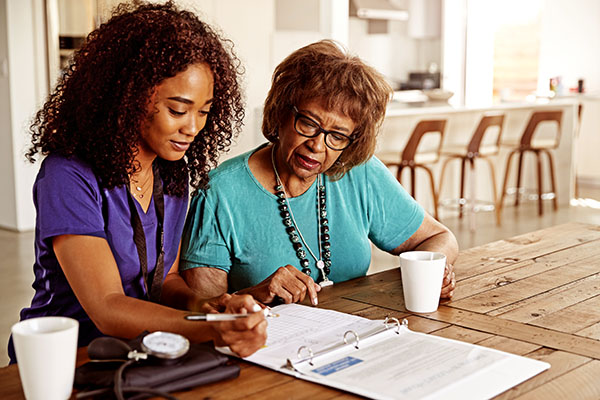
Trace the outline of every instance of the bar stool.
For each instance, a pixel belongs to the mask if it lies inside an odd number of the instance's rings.
[[[466,164],[469,163],[470,170],[471,208],[471,212],[476,212],[476,196],[475,161],[479,158],[484,160],[488,163],[491,179],[493,197],[492,204],[497,200],[495,173],[493,163],[489,157],[498,155],[504,120],[504,114],[497,114],[495,115],[484,115],[481,119],[473,134],[469,143],[466,147],[462,146],[446,146],[442,152],[442,156],[447,157],[442,166],[440,182],[437,194],[441,194],[445,176],[446,168],[451,161],[456,160],[461,160],[460,196],[458,200],[459,218],[463,217],[463,207],[468,204],[465,194],[465,176]],[[488,140],[483,144],[484,135],[489,137],[489,132],[494,132],[496,135],[495,140]],[[474,219],[470,225],[474,230]]]
[[[418,123],[415,127],[407,143],[401,153],[381,153],[377,155],[387,167],[396,167],[398,171],[396,175],[398,182],[402,183],[402,172],[405,167],[410,169],[411,183],[411,194],[414,198],[416,194],[416,184],[415,173],[417,168],[421,168],[425,170],[429,176],[433,201],[435,218],[439,220],[438,213],[438,196],[435,188],[435,184],[433,174],[431,170],[427,165],[433,164],[438,162],[440,158],[441,147],[446,123],[446,120],[425,120]],[[434,134],[439,135],[437,146],[423,151],[417,151],[420,143],[424,136]]]
[[[561,130],[562,110],[557,111],[543,111],[533,112],[518,143],[514,144],[502,143],[506,145],[513,147],[508,156],[504,180],[501,194],[496,208],[497,212],[497,221],[500,225],[503,204],[510,169],[510,164],[514,155],[519,154],[518,162],[515,205],[516,207],[519,203],[519,197],[521,186],[521,181],[523,158],[524,153],[531,152],[536,155],[537,163],[537,181],[538,214],[543,216],[542,191],[542,163],[541,154],[547,154],[552,190],[553,209],[557,211],[558,205],[556,191],[553,157],[550,151],[557,148],[560,141]],[[556,122],[557,129],[553,138],[539,140],[533,141],[533,137],[537,127],[541,122]]]

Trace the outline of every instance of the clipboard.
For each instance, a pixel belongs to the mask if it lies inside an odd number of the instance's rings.
[[[549,368],[548,363],[481,346],[427,334],[411,331],[406,320],[400,321],[394,318],[379,321],[329,310],[295,304],[275,306],[271,311],[277,317],[269,319],[267,345],[245,360],[298,378],[376,399],[485,399],[499,394]]]

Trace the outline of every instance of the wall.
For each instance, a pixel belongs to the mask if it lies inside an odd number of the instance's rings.
[[[2,0],[1,7],[5,15],[0,15],[2,30],[0,41],[5,41],[6,47],[0,50],[0,63],[6,58],[7,62],[0,86],[0,101],[2,105],[2,133],[0,153],[4,168],[1,176],[3,192],[0,202],[0,226],[18,231],[34,229],[35,219],[31,190],[38,166],[26,163],[24,156],[28,143],[28,126],[33,115],[45,97],[47,84],[45,73],[46,69],[43,41],[44,35],[42,30],[44,26],[42,16],[43,0]]]
[[[245,127],[233,146],[229,154],[223,157],[225,159],[249,150],[263,141],[257,129],[260,115],[256,115],[256,109],[261,108],[270,85],[270,77],[272,73],[271,58],[272,48],[271,44],[275,21],[275,0],[254,0],[250,2],[242,0],[180,0],[179,3],[184,7],[195,11],[208,22],[223,32],[224,36],[232,40],[234,44],[234,50],[245,68],[243,83],[246,93],[246,115],[244,121]]]
[[[0,0],[0,172],[0,187],[4,188],[0,193],[0,225],[6,227],[16,227],[17,221],[16,208],[14,190],[15,181],[12,150],[12,142],[13,144],[12,132],[10,95],[8,38],[7,7],[7,0]]]
[[[542,23],[539,77],[539,89],[547,90],[550,77],[561,76],[565,90],[576,85],[579,78],[585,79],[585,91],[594,97],[583,99],[583,110],[581,126],[577,146],[577,174],[581,183],[600,187],[600,159],[597,154],[600,147],[600,80],[600,3],[596,0],[574,0],[567,2],[559,0],[545,0]]]
[[[578,78],[584,78],[587,92],[600,93],[600,3],[596,0],[573,0],[569,1],[557,0],[545,0],[542,15],[539,79],[539,89],[548,90],[549,77],[562,76],[565,88],[576,86]]]

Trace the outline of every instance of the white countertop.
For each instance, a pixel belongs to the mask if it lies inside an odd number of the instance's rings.
[[[468,112],[486,112],[501,111],[515,109],[538,108],[548,108],[566,106],[573,106],[579,101],[579,97],[574,96],[572,97],[564,97],[556,99],[534,102],[503,103],[484,107],[468,107],[462,106],[456,107],[444,102],[427,102],[419,106],[412,106],[407,103],[395,102],[391,102],[387,109],[386,117],[421,115],[442,114],[446,114]],[[596,97],[585,96],[585,98],[594,98]]]

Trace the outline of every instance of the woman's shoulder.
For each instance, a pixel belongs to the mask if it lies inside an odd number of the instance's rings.
[[[39,204],[47,203],[52,199],[64,199],[68,199],[69,204],[84,203],[89,203],[89,201],[96,203],[100,202],[102,197],[99,182],[90,165],[79,158],[74,156],[70,157],[60,156],[62,155],[50,154],[43,160],[36,178],[33,189],[34,199]]]
[[[62,179],[71,176],[77,176],[87,180],[94,179],[94,181],[96,177],[91,166],[87,163],[76,156],[67,157],[57,154],[49,154],[42,162],[40,169],[40,173],[44,176],[52,176],[58,179]]]
[[[257,148],[251,150],[231,158],[225,161],[216,168],[210,173],[210,184],[215,183],[215,184],[223,181],[227,182],[233,179],[239,180],[241,175],[247,175],[248,169],[248,160],[252,154],[264,146],[263,144]]]
[[[376,156],[373,156],[366,161],[352,168],[341,180],[344,180],[344,178],[351,180],[362,179],[369,179],[382,173],[382,172],[387,173],[390,171],[385,166]]]

